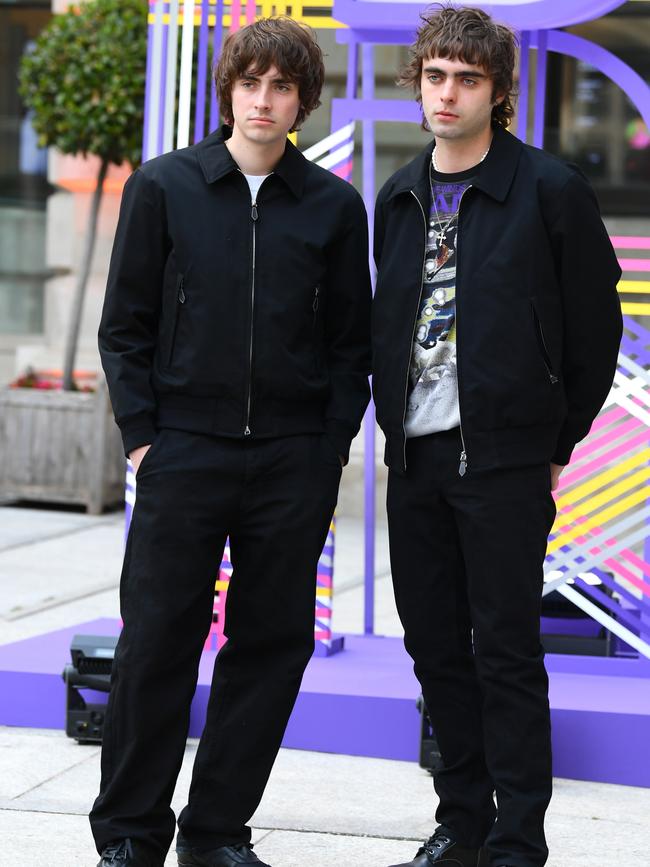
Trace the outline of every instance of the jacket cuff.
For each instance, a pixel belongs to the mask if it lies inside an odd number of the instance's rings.
[[[552,457],[551,462],[561,466],[565,466],[569,464],[575,444],[572,439],[564,437],[561,434],[558,440]]]
[[[127,458],[132,451],[138,447],[151,444],[154,441],[157,431],[152,417],[143,414],[130,419],[126,422],[119,423],[125,454]]]
[[[348,463],[351,442],[354,436],[354,432],[346,425],[334,420],[325,420],[325,433],[328,438],[336,449],[337,453],[342,457],[345,465]]]

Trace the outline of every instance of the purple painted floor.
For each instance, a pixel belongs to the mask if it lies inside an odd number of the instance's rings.
[[[346,635],[344,652],[329,658],[312,658],[283,742],[286,747],[393,759],[418,760],[419,716],[414,705],[419,689],[400,639]],[[650,787],[650,764],[643,760],[650,742],[650,680],[647,667],[630,660],[602,660],[552,656],[548,657],[553,728],[554,772],[556,776]],[[118,621],[102,619],[0,647],[0,724],[29,727],[64,728],[65,694],[61,673],[69,658],[70,641],[74,634],[118,634]],[[198,737],[202,727],[215,653],[207,652],[202,656],[197,690],[192,707],[190,734]]]

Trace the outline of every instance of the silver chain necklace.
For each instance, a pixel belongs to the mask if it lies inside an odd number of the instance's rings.
[[[429,175],[431,194],[431,198],[436,217],[436,224],[440,227],[436,232],[436,247],[439,251],[439,255],[443,257],[446,246],[446,233],[454,219],[459,215],[455,212],[443,226],[436,204],[433,188],[433,179],[431,173],[431,166],[437,172],[442,174],[437,164],[435,154],[435,147],[432,152]],[[481,157],[477,165],[483,162],[489,153],[490,147],[488,148]]]
[[[439,173],[442,173],[437,164],[435,152],[435,147],[432,152],[431,162],[435,171]],[[483,154],[477,164],[477,165],[484,161],[488,154],[491,146],[491,144]]]

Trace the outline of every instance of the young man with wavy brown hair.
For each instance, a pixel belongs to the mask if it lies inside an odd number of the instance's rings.
[[[378,195],[375,224],[375,254],[378,278],[373,314],[373,389],[379,422],[387,437],[389,535],[394,589],[405,638],[440,747],[444,767],[435,776],[438,828],[409,863],[410,867],[542,867],[549,856],[543,828],[552,777],[548,683],[539,635],[544,556],[556,509],[551,493],[576,444],[588,431],[612,384],[621,332],[621,317],[616,288],[620,271],[590,186],[578,169],[521,142],[506,130],[513,115],[514,34],[479,9],[440,7],[425,14],[400,84],[413,87],[433,139],[420,155],[390,178]]]
[[[216,658],[205,726],[196,753],[188,804],[180,815],[176,850],[180,867],[265,867],[252,850],[247,823],[260,801],[314,645],[316,568],[335,506],[342,468],[369,399],[370,303],[366,212],[354,187],[306,160],[286,138],[318,106],[324,73],[322,54],[310,30],[287,18],[261,20],[228,37],[214,75],[226,125],[197,144],[147,162],[126,182],[100,330],[100,350],[118,425],[137,474],[137,496],[125,556],[121,587],[122,631],[116,653],[104,734],[101,790],[89,818],[103,867],[162,867],[174,833],[175,818],[170,803],[184,751],[201,650],[211,622],[215,582],[227,535],[234,569],[227,594],[226,643]]]

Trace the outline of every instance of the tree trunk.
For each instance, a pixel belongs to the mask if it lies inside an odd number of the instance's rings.
[[[105,180],[109,164],[107,160],[102,160],[92,200],[88,226],[85,239],[84,251],[74,295],[65,349],[63,377],[63,390],[73,390],[75,386],[73,378],[74,365],[77,351],[83,306],[96,238],[98,214]]]

